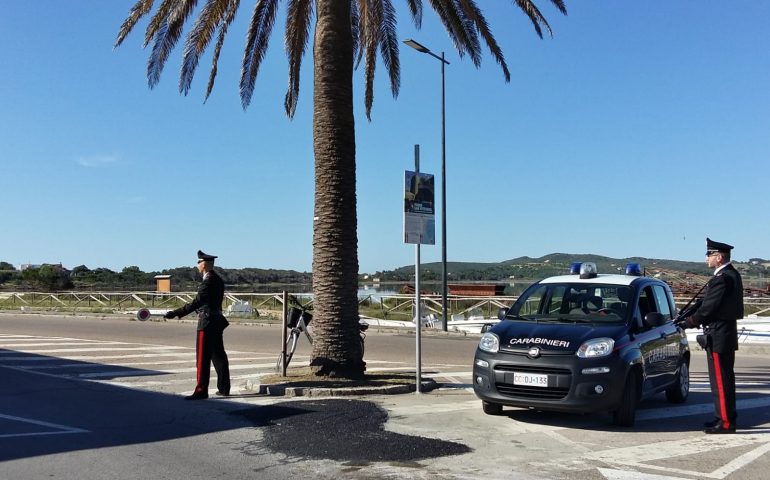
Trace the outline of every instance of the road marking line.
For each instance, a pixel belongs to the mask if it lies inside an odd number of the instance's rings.
[[[713,403],[702,403],[682,406],[668,407],[641,410],[637,411],[636,420],[651,420],[663,418],[670,418],[695,415],[713,413],[714,406]],[[761,398],[741,399],[736,402],[738,410],[747,409],[758,408],[770,406],[770,397],[759,397]]]
[[[662,475],[641,473],[642,472],[623,470],[619,470],[603,468],[598,468],[599,473],[609,480],[658,480],[681,479],[684,477],[674,477]]]
[[[40,370],[66,368],[90,368],[99,367],[103,368],[118,367],[153,366],[160,366],[173,364],[194,363],[194,357],[189,359],[140,362],[113,362],[108,364],[96,363],[75,363],[51,365],[31,366],[19,366],[26,370]],[[263,357],[246,357],[236,359],[236,361],[230,360],[231,370],[235,364],[240,368],[274,366],[274,364],[254,364],[238,365],[237,361],[265,360]]]
[[[743,467],[766,454],[770,449],[770,442],[768,442],[742,455],[720,468],[711,473],[714,475],[718,475],[718,478],[724,478]]]
[[[131,347],[99,348],[62,349],[34,350],[27,349],[9,352],[0,352],[0,361],[3,355],[22,353],[38,354],[49,353],[71,353],[88,352],[111,351],[124,351],[147,350],[172,350],[187,349],[187,347],[165,346],[135,346]]]
[[[562,435],[555,430],[545,430],[543,433],[547,436],[563,444],[568,446],[572,449],[578,452],[588,452],[593,451],[588,447],[581,443],[573,441]]]
[[[70,427],[62,425],[36,420],[8,415],[0,414],[0,418],[13,421],[41,426],[58,430],[53,432],[29,432],[14,434],[0,434],[0,438],[11,438],[27,436],[62,434],[77,433],[90,433],[90,431],[74,427]]]
[[[195,382],[195,378],[192,376],[186,378],[140,381],[135,381],[128,378],[113,380],[94,380],[96,383],[115,386],[126,388],[138,388],[164,386],[168,386],[176,384],[187,384]],[[264,376],[275,374],[271,371],[262,373],[241,375],[231,375],[231,381],[244,380],[256,380]]]
[[[163,357],[187,357],[191,355],[194,361],[194,352],[191,348],[189,352],[163,352],[144,354],[112,355],[96,355],[92,356],[86,355],[68,355],[52,357],[35,356],[13,357],[0,357],[0,361],[29,362],[53,361],[58,360],[69,360],[74,361],[83,360],[88,361],[92,360],[95,361],[113,359],[146,358]]]
[[[196,366],[191,368],[175,369],[138,370],[109,371],[105,372],[82,373],[73,376],[78,378],[89,379],[95,379],[107,377],[120,377],[141,376],[167,374],[179,374],[197,372]],[[229,371],[268,367],[275,368],[275,363],[269,363],[265,364],[243,365],[229,365]],[[309,364],[309,362],[300,362],[300,364]],[[106,365],[106,367],[115,367],[115,365]]]
[[[658,470],[692,476],[719,479],[723,478],[752,460],[754,455],[760,456],[767,451],[770,440],[770,435],[762,434],[756,435],[749,434],[745,435],[712,436],[692,437],[673,441],[657,442],[654,449],[645,449],[637,445],[584,454],[584,458],[606,462],[611,465],[619,465],[645,469]],[[734,447],[750,446],[761,442],[760,447],[757,452],[751,451],[752,455],[746,454],[715,471],[710,473],[699,472],[673,468],[669,466],[661,466],[649,463],[675,457],[707,453],[711,451]]]
[[[103,341],[98,342],[90,341],[79,341],[75,342],[42,342],[15,344],[6,344],[0,343],[0,348],[11,348],[16,350],[20,347],[36,347],[59,346],[72,346],[95,345],[95,344],[102,345],[127,345],[123,342]]]

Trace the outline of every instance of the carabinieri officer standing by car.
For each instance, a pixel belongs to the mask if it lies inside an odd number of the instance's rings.
[[[194,301],[176,309],[168,312],[163,316],[168,319],[177,317],[181,318],[194,311],[198,312],[198,319],[196,349],[197,383],[193,393],[184,399],[189,400],[196,400],[208,398],[208,389],[210,377],[210,368],[212,361],[217,374],[217,395],[228,396],[230,392],[229,361],[223,345],[223,331],[229,324],[222,312],[222,305],[224,294],[224,283],[220,276],[213,270],[214,262],[217,256],[209,255],[199,250],[198,255],[197,269],[204,276]]]
[[[737,320],[744,317],[743,288],[741,276],[731,263],[731,251],[733,246],[707,238],[706,260],[709,267],[714,269],[714,275],[707,283],[702,301],[694,314],[685,319],[685,327],[692,328],[703,327],[711,390],[714,400],[715,420],[704,423],[705,433],[713,434],[736,433],[736,406],[735,377],[734,369],[735,353],[738,348]]]

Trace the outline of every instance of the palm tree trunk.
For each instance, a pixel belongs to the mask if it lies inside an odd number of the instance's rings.
[[[350,0],[317,0],[317,15],[314,45],[314,117],[313,122],[315,169],[315,197],[313,251],[314,328],[316,332],[310,367],[316,375],[351,378],[362,377],[365,369],[359,340],[357,291],[358,285],[355,142],[355,129],[353,111],[353,49],[351,29]]]

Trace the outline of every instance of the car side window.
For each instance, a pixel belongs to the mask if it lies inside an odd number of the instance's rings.
[[[546,314],[558,314],[562,309],[566,287],[562,286],[557,286],[549,290],[545,304],[539,313]]]
[[[663,315],[666,320],[670,320],[673,318],[670,304],[668,300],[668,296],[663,286],[659,285],[654,285],[653,288],[657,310],[657,311]]]
[[[657,311],[657,307],[654,295],[651,287],[647,285],[640,293],[637,309],[637,315],[640,326],[644,331],[649,328],[643,320],[648,313],[655,312]]]

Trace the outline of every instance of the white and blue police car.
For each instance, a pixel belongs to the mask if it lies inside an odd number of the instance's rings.
[[[598,274],[595,263],[573,263],[570,274],[546,278],[529,286],[510,308],[502,308],[498,314],[501,321],[482,336],[475,354],[473,369],[474,392],[481,399],[484,413],[501,415],[503,406],[523,407],[546,411],[581,412],[611,412],[615,425],[632,426],[639,401],[664,391],[669,402],[680,403],[688,398],[690,353],[685,332],[675,325],[676,308],[670,287],[659,279],[642,276],[640,264],[626,264],[625,274]]]

